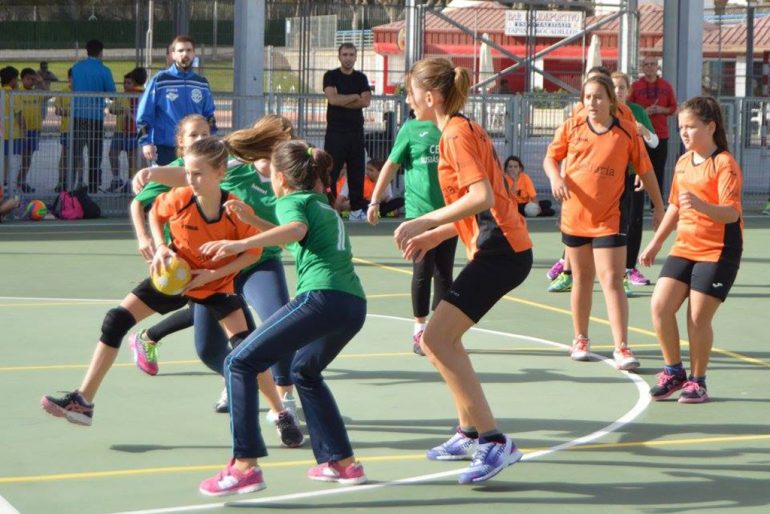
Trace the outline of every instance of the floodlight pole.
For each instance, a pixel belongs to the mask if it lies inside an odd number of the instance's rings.
[[[234,96],[232,117],[233,121],[232,128],[236,129],[249,126],[264,114],[264,89],[263,84],[264,52],[264,30],[265,0],[236,0],[235,5],[234,34]]]
[[[619,54],[619,69],[625,73],[632,77],[636,77],[638,70],[639,38],[638,17],[638,0],[626,0],[625,12],[620,21],[621,31]]]

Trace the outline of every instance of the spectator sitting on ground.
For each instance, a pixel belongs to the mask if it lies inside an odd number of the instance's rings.
[[[381,171],[384,161],[372,159],[367,162],[365,172],[363,196],[367,202],[371,202],[373,192]],[[379,205],[381,218],[387,215],[395,215],[404,205],[404,199],[401,197],[394,197],[390,183],[388,185],[380,199]],[[343,166],[340,173],[340,177],[337,182],[337,196],[334,206],[339,212],[350,211],[349,188],[347,182],[346,166]]]
[[[513,193],[518,207],[519,213],[527,217],[544,217],[553,216],[555,213],[551,206],[551,202],[547,200],[539,201],[537,199],[534,184],[530,176],[525,172],[523,163],[518,156],[512,155],[506,159],[504,169],[506,182],[510,191]]]

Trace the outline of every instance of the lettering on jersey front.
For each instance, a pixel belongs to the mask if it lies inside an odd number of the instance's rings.
[[[423,155],[420,159],[420,163],[424,164],[439,163],[439,152],[438,145],[434,144],[429,146],[429,155]]]
[[[199,229],[197,226],[188,224],[183,224],[182,227],[187,230],[196,231],[200,230]]]

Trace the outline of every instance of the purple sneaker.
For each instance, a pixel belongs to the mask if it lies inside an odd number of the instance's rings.
[[[523,456],[511,439],[506,436],[506,440],[505,444],[491,442],[480,444],[474,453],[471,465],[459,476],[459,484],[471,484],[485,481],[493,477],[505,468],[514,464],[520,460]]]
[[[627,278],[632,285],[643,286],[651,284],[650,280],[637,269],[633,268],[626,273]]]
[[[552,266],[547,273],[547,278],[552,281],[558,277],[564,269],[564,259],[559,259],[556,263],[552,265]]]
[[[129,336],[129,343],[134,355],[134,361],[139,369],[148,375],[155,376],[159,372],[157,352],[157,343],[144,339],[143,333],[134,333]]]
[[[696,381],[688,380],[682,388],[682,392],[678,400],[679,403],[703,403],[709,400],[706,388],[702,386]]]
[[[266,487],[260,467],[253,467],[244,473],[238,470],[234,465],[236,459],[231,459],[227,466],[215,476],[205,480],[200,483],[199,489],[202,494],[209,496],[222,496],[236,494],[244,494],[259,491]]]

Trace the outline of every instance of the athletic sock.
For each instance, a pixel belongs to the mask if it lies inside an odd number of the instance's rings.
[[[464,427],[460,426],[459,428],[458,426],[458,431],[464,435],[466,437],[473,439],[477,439],[479,438],[479,434],[475,427]]]
[[[690,375],[689,379],[690,381],[698,383],[698,385],[706,389],[706,376],[696,376]]]
[[[665,372],[670,375],[675,376],[681,376],[686,374],[686,373],[681,362],[670,366],[668,365],[664,365]]]
[[[414,323],[413,335],[417,335],[419,332],[424,331],[426,327],[426,323]]]
[[[566,270],[566,269],[561,272],[567,275],[571,275],[572,273],[571,268],[570,270]]]
[[[504,435],[497,429],[493,429],[493,430],[482,433],[479,438],[479,444],[489,443],[492,442],[501,444],[505,444],[506,440]]]

